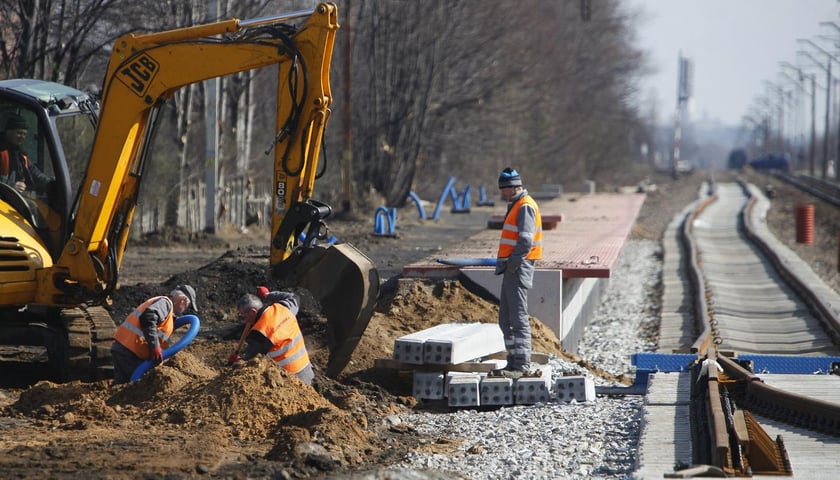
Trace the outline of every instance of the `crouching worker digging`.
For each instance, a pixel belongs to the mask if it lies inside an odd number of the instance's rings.
[[[129,382],[135,370],[146,360],[151,360],[158,364],[163,361],[163,350],[175,328],[175,318],[182,315],[190,309],[197,314],[195,289],[189,285],[179,285],[166,296],[153,297],[137,307],[125,320],[116,331],[111,349],[114,366],[114,383],[119,384]]]
[[[246,350],[242,356],[234,355],[229,359],[234,366],[243,360],[248,360],[260,354],[264,354],[289,373],[297,376],[304,383],[310,386],[314,378],[314,373],[296,317],[299,309],[299,299],[295,294],[287,292],[274,292],[277,298],[272,298],[272,303],[266,305],[254,294],[244,294],[237,303],[238,314],[246,320]]]

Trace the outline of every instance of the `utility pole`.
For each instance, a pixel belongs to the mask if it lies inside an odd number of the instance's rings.
[[[352,115],[351,76],[351,59],[352,47],[351,43],[352,21],[352,11],[351,0],[346,0],[346,15],[343,28],[345,40],[344,43],[344,73],[343,104],[344,146],[342,157],[342,184],[343,188],[342,201],[342,212],[347,213],[351,212],[352,186]]]
[[[837,140],[837,149],[834,164],[834,180],[840,183],[840,121],[838,121]],[[840,26],[833,22],[829,21],[820,22],[820,26],[829,26],[839,32],[840,32]],[[833,38],[833,44],[835,49],[840,47],[840,43],[837,38]],[[824,50],[820,49],[822,51],[831,58],[835,58],[833,56]],[[826,87],[830,89],[830,84]]]
[[[216,175],[218,159],[218,121],[217,117],[218,109],[220,79],[214,78],[205,81],[205,135],[205,225],[204,232],[214,234],[216,230],[215,221],[216,193]],[[218,18],[218,7],[217,0],[208,0],[207,7],[208,16],[214,21]]]
[[[816,122],[816,100],[815,96],[816,82],[816,74],[810,74],[811,92],[811,128],[810,151],[810,165],[809,172],[812,177],[815,175],[815,159],[816,137],[816,132],[815,128]]]
[[[676,178],[678,174],[678,166],[680,159],[682,135],[682,118],[685,113],[687,103],[691,96],[692,92],[693,64],[690,59],[683,57],[680,51],[678,58],[678,73],[677,100],[675,118],[674,141],[674,146],[672,164],[672,177]]]
[[[824,67],[809,54],[806,52],[801,52],[810,58],[818,65],[826,71],[826,94],[824,140],[823,145],[823,162],[821,170],[821,177],[824,181],[827,177],[828,157],[828,145],[830,134],[830,121],[831,101],[832,79],[831,69],[832,67],[832,60],[838,60],[836,57],[812,41],[807,39],[797,39],[797,42],[803,43],[807,43],[826,56],[827,61],[827,65]],[[840,146],[837,151],[840,153]]]

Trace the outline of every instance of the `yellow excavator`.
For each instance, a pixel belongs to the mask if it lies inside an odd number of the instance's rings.
[[[103,306],[115,289],[160,108],[181,86],[252,69],[277,66],[277,76],[270,267],[281,284],[307,288],[321,304],[332,334],[327,375],[337,376],[348,362],[373,312],[380,282],[374,264],[350,243],[320,244],[330,206],[312,199],[322,140],[332,101],[328,74],[338,25],[336,4],[322,3],[313,9],[246,20],[234,19],[156,33],[126,35],[115,41],[99,99],[73,88],[50,82],[27,79],[0,80],[0,201],[0,345],[46,347],[48,367],[57,380],[107,378],[111,373],[110,347],[116,324]],[[24,153],[27,166],[50,180],[21,189],[4,163],[7,131],[14,130],[26,138],[16,151]]]

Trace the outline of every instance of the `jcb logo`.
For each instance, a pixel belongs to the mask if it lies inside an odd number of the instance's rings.
[[[141,97],[145,95],[154,77],[159,69],[159,64],[152,58],[146,54],[142,54],[120,69],[118,73],[118,79],[137,95]]]

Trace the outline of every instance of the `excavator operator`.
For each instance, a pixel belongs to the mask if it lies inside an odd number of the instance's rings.
[[[44,191],[52,180],[49,176],[40,171],[35,165],[30,163],[27,155],[22,148],[27,137],[29,128],[24,118],[17,114],[12,114],[7,117],[0,143],[0,181],[12,187],[22,193],[28,190],[39,191]]]

